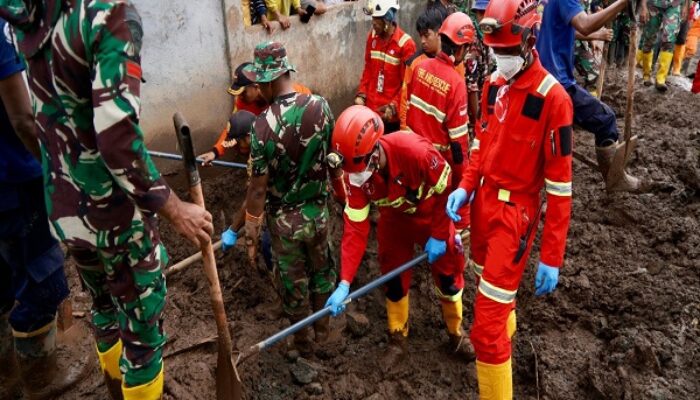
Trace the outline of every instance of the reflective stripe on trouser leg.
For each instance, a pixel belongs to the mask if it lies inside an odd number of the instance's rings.
[[[480,400],[509,400],[513,398],[512,379],[512,366],[510,358],[503,363],[497,364],[491,364],[482,362],[477,360],[476,365],[479,391]]]
[[[136,387],[152,382],[162,372],[163,348],[166,342],[166,336],[163,330],[162,312],[166,302],[166,285],[162,270],[163,265],[167,265],[167,255],[164,247],[150,230],[145,230],[143,239],[129,242],[122,249],[100,249],[97,254],[103,266],[108,288],[117,309],[117,320],[123,347],[123,356],[120,360],[120,369],[123,374],[123,384],[127,387]]]
[[[409,300],[409,296],[407,295],[396,302],[391,301],[387,297],[386,302],[387,317],[388,329],[390,333],[401,332],[404,337],[408,335]]]

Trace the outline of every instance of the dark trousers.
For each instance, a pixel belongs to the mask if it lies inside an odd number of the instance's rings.
[[[595,135],[595,142],[596,146],[605,146],[617,141],[619,135],[618,133],[615,114],[609,106],[599,100],[577,84],[574,84],[566,89],[572,100],[574,111],[574,123]]]

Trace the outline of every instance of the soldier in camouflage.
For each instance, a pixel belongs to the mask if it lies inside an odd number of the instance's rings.
[[[476,123],[480,118],[479,108],[481,92],[486,78],[495,68],[495,63],[488,47],[483,42],[483,34],[479,27],[479,23],[483,17],[486,8],[489,2],[488,0],[475,0],[471,8],[467,13],[471,18],[477,34],[477,39],[471,48],[465,60],[466,79],[468,95],[468,110],[470,118],[469,131],[472,138],[475,136],[474,127],[480,130],[480,126]]]
[[[76,260],[82,281],[93,297],[92,319],[100,364],[112,398],[148,400],[161,398],[163,383],[162,350],[166,340],[162,325],[162,312],[165,304],[166,286],[162,268],[167,262],[166,252],[160,241],[155,218],[156,212],[169,220],[180,234],[197,244],[208,241],[212,230],[211,217],[203,208],[179,200],[164,181],[147,153],[139,125],[141,76],[140,55],[142,32],[140,16],[130,2],[123,0],[88,1],[84,0],[0,0],[0,14],[15,27],[19,48],[27,60],[29,84],[40,138],[47,213],[54,233],[67,247]]]
[[[293,324],[309,315],[309,302],[315,312],[323,308],[329,294],[334,288],[337,275],[328,240],[328,168],[325,161],[334,124],[334,119],[326,100],[319,96],[296,93],[292,88],[289,72],[295,69],[288,61],[285,48],[279,43],[268,42],[257,45],[254,52],[254,64],[242,71],[248,78],[258,84],[270,107],[259,116],[253,126],[251,148],[252,175],[246,201],[247,206],[245,227],[249,257],[254,261],[263,218],[263,210],[267,215],[267,225],[271,232],[273,255],[278,265],[283,310]],[[289,350],[308,355],[313,349],[309,329],[296,333]],[[326,318],[314,325],[316,343],[323,343],[329,335],[329,320]]]
[[[642,36],[641,60],[644,85],[648,86],[652,85],[651,75],[653,62],[653,48],[657,41],[657,37],[660,33],[660,52],[658,58],[658,66],[655,85],[658,91],[664,92],[667,90],[666,79],[668,75],[673,57],[674,46],[682,18],[681,14],[687,11],[687,0],[648,0],[641,3],[640,21],[645,24]]]

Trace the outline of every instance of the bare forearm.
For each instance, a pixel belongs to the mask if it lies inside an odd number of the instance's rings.
[[[572,24],[577,32],[585,36],[592,34],[601,28],[607,23],[615,18],[627,5],[628,1],[626,0],[617,0],[616,2],[601,11],[594,14],[587,14],[583,12],[575,16],[572,20]]]
[[[252,177],[248,190],[246,198],[246,210],[248,214],[255,216],[259,216],[263,213],[267,192],[267,175],[257,177]]]
[[[13,129],[25,146],[37,159],[41,158],[40,150],[36,131],[36,127],[29,98],[29,94],[23,78],[21,72],[18,72],[0,81],[0,97],[4,106]]]

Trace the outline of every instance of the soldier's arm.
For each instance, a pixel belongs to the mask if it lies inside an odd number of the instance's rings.
[[[96,133],[96,141],[99,152],[114,180],[141,209],[156,212],[164,205],[170,195],[170,189],[155,166],[145,147],[143,133],[139,125],[141,69],[140,62],[140,52],[142,31],[140,19],[134,7],[126,3],[119,3],[98,13],[94,20],[90,46],[95,52],[94,57],[92,89],[92,101],[94,109],[94,125]]]

